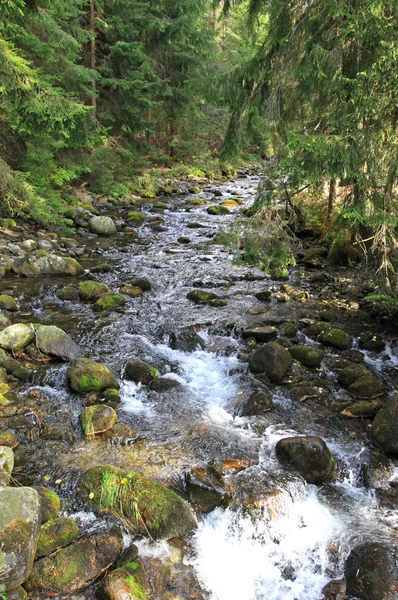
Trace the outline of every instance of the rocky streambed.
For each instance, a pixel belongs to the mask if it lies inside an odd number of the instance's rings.
[[[12,225],[1,230],[0,253],[4,270],[0,299],[0,590],[9,599],[46,597],[123,599],[296,600],[396,598],[396,559],[398,479],[398,401],[395,395],[398,361],[395,323],[380,326],[353,295],[350,269],[331,267],[322,249],[305,247],[287,282],[274,281],[255,268],[234,264],[234,255],[218,243],[217,234],[232,223],[245,219],[241,212],[253,202],[259,177],[249,174],[217,186],[207,183],[159,200],[109,208],[80,205],[69,213],[77,231],[69,236]]]

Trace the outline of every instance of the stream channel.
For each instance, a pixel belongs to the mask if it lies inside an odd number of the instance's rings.
[[[78,260],[88,269],[106,261],[111,270],[95,277],[115,290],[128,277],[148,277],[153,289],[139,298],[129,298],[122,312],[95,313],[89,304],[58,300],[57,293],[66,282],[55,278],[4,278],[3,291],[14,296],[26,314],[25,321],[61,326],[83,349],[86,355],[107,365],[119,376],[121,402],[117,408],[119,422],[129,425],[135,434],[124,444],[82,438],[78,417],[84,400],[67,389],[65,379],[66,365],[55,362],[37,370],[33,384],[49,401],[48,421],[66,426],[72,432],[68,443],[35,438],[25,441],[29,456],[15,476],[21,483],[52,486],[63,499],[63,514],[75,516],[83,532],[99,530],[108,517],[93,514],[75,491],[78,474],[91,466],[108,463],[139,471],[183,492],[185,474],[195,467],[213,466],[221,475],[231,502],[200,516],[199,526],[184,545],[182,563],[192,569],[207,600],[320,600],[324,584],[343,575],[345,559],[353,547],[364,540],[380,541],[394,550],[398,526],[395,502],[398,483],[398,469],[392,463],[378,490],[363,481],[364,466],[372,460],[368,419],[348,419],[340,414],[348,401],[336,379],[335,365],[343,353],[327,347],[321,369],[309,370],[295,364],[285,384],[269,386],[275,407],[261,415],[241,416],[243,401],[257,387],[263,385],[248,369],[242,329],[259,322],[277,326],[288,320],[298,325],[298,341],[320,346],[301,332],[310,319],[316,319],[322,301],[313,283],[313,273],[300,264],[291,270],[289,284],[303,292],[302,301],[277,302],[274,295],[284,282],[271,280],[256,268],[233,264],[233,253],[216,242],[216,234],[229,226],[254,199],[260,177],[252,175],[219,186],[220,198],[238,197],[244,202],[225,215],[208,215],[206,205],[187,208],[187,195],[175,195],[167,200],[168,208],[160,211],[165,223],[152,228],[148,220],[132,235],[120,235],[116,238],[80,238],[79,244],[88,247],[87,256]],[[294,435],[318,435],[326,441],[336,461],[336,479],[318,486],[307,484],[300,476],[283,467],[274,454],[277,440]],[[125,379],[124,364],[133,357],[156,366],[162,376],[177,379],[181,386],[160,393]],[[398,358],[393,333],[385,331],[386,349],[380,353],[364,352],[366,365],[383,376],[391,393],[398,378]],[[170,335],[192,325],[202,338],[204,347],[188,352],[170,348]],[[138,544],[141,559],[166,560],[174,551],[170,543],[140,540]],[[365,324],[348,306],[336,309],[337,323],[356,339]],[[228,301],[227,306],[196,305],[185,297],[194,287],[216,292]],[[303,383],[319,390],[319,395],[298,398],[292,391]],[[188,596],[183,588],[171,596],[154,591],[152,599],[199,597],[197,593]],[[261,288],[273,291],[270,303],[261,303],[253,296]],[[206,186],[198,196],[209,201],[214,196],[214,186]],[[329,276],[344,285],[345,269],[335,271]],[[118,207],[111,216],[123,224],[124,211]],[[247,310],[261,304],[268,311],[253,315]],[[93,598],[94,587],[72,597]],[[146,203],[142,209],[149,217],[157,213]],[[176,241],[182,236],[189,239],[186,244]],[[381,334],[378,324],[371,325]]]

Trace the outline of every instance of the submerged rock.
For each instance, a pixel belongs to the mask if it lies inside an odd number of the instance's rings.
[[[35,555],[36,545],[36,540],[40,524],[40,498],[34,489],[25,487],[15,488],[0,488],[0,553],[1,583],[5,586],[7,591],[16,589],[24,582],[31,572]]]
[[[126,471],[110,465],[103,465],[91,469],[84,474],[80,483],[81,492],[100,510],[110,511],[122,517],[132,530],[156,539],[168,539],[172,537],[184,536],[197,526],[196,520],[188,504],[175,493],[159,483],[133,471]]]
[[[36,559],[51,554],[60,548],[66,546],[76,540],[78,536],[78,528],[76,523],[72,518],[63,517],[59,518],[55,518],[42,525],[39,531],[37,542]]]
[[[123,544],[121,531],[114,528],[108,532],[98,533],[88,538],[79,540],[64,548],[59,549],[52,554],[35,562],[31,575],[24,584],[30,597],[55,596],[72,593],[82,589],[95,580],[117,559],[122,550]]]
[[[334,459],[327,445],[320,437],[314,436],[299,436],[284,438],[278,441],[275,448],[277,456],[282,462],[293,467],[309,483],[319,483],[333,476],[334,470]]]
[[[92,405],[84,409],[80,415],[80,421],[84,435],[90,437],[108,430],[112,428],[117,421],[117,413],[112,407],[104,405]]]
[[[195,289],[187,294],[187,299],[188,299],[198,304],[208,304],[214,306],[223,306],[227,305],[227,301],[222,299],[219,295],[213,292],[208,291],[199,289]]]
[[[91,232],[98,235],[109,236],[116,235],[117,231],[116,227],[113,221],[110,217],[104,216],[92,216],[88,222],[88,226]]]
[[[382,545],[376,542],[365,542],[352,550],[346,561],[345,568],[345,578],[347,586],[347,593],[362,600],[383,600],[392,589],[394,581],[394,566],[393,559],[389,551]]]
[[[395,395],[387,400],[387,401],[376,416],[373,422],[371,432],[371,437],[387,455],[398,456],[398,395]]]
[[[87,358],[78,358],[71,361],[68,366],[67,373],[68,382],[72,390],[78,393],[85,394],[89,392],[98,392],[110,388],[119,388],[119,384],[109,368],[102,364]]]
[[[33,327],[21,323],[17,323],[6,328],[0,331],[0,346],[9,350],[16,351],[21,350],[34,340],[34,331]]]
[[[82,349],[72,340],[72,338],[61,329],[55,326],[39,326],[36,331],[36,344],[40,351],[46,354],[52,355],[65,361],[69,361],[82,355]]]
[[[292,359],[290,353],[282,346],[276,342],[270,342],[255,350],[249,358],[249,367],[254,373],[265,374],[272,383],[280,383],[292,363]]]
[[[78,290],[80,298],[84,301],[93,302],[97,300],[103,295],[109,292],[108,286],[102,283],[90,280],[79,282]]]
[[[272,292],[269,290],[261,290],[255,293],[255,297],[259,300],[265,302],[270,300],[272,295]]]
[[[143,291],[140,287],[132,285],[125,283],[120,289],[120,293],[127,295],[130,297],[139,297],[143,295]]]
[[[323,350],[316,348],[312,346],[302,345],[296,345],[289,348],[289,352],[293,358],[299,362],[303,365],[310,368],[316,368],[320,366],[324,356]]]
[[[154,367],[144,362],[136,360],[132,360],[127,363],[125,368],[125,372],[127,377],[131,380],[137,383],[142,383],[146,385],[150,385],[153,381],[159,374],[158,370]]]

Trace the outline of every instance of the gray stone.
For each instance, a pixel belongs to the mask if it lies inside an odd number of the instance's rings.
[[[63,330],[55,326],[40,326],[37,330],[36,337],[37,346],[41,352],[55,356],[63,360],[68,361],[77,358],[82,355],[82,350]]]
[[[34,337],[34,332],[33,328],[21,323],[17,323],[6,328],[0,332],[0,346],[9,350],[16,351],[21,350],[31,342],[33,341]]]
[[[10,447],[6,446],[0,446],[0,486],[7,486],[9,483],[14,464],[14,455],[13,451]]]
[[[88,226],[91,232],[98,235],[109,236],[116,235],[117,231],[116,227],[113,221],[110,217],[102,216],[94,216],[88,221]]]

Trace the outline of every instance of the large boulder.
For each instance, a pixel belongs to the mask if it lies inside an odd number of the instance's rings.
[[[324,356],[323,350],[307,345],[296,345],[289,348],[289,352],[294,360],[296,360],[304,366],[312,368],[316,368],[320,366]]]
[[[1,583],[5,586],[7,591],[16,589],[27,579],[32,569],[36,548],[36,541],[41,519],[39,496],[34,489],[25,487],[15,488],[0,488],[0,563]]]
[[[398,455],[398,395],[394,395],[389,399],[387,401],[378,413],[375,418],[372,425],[371,434],[372,439],[375,441],[386,454],[394,456]]]
[[[92,406],[85,407],[80,415],[80,420],[83,432],[86,437],[91,437],[95,435],[106,431],[112,428],[117,421],[117,413],[112,407],[105,405],[92,405]]]
[[[108,286],[102,283],[90,280],[80,282],[78,287],[78,291],[80,298],[84,301],[90,301],[94,302],[98,300],[104,294],[109,292]]]
[[[294,468],[309,483],[319,483],[333,476],[334,470],[334,459],[327,445],[320,437],[314,436],[298,436],[281,439],[277,442],[275,450],[278,458],[284,463]]]
[[[123,548],[123,540],[120,530],[114,528],[108,532],[97,533],[88,538],[81,539],[64,548],[59,549],[50,555],[35,562],[32,572],[25,584],[29,597],[44,597],[71,594],[83,588],[96,579],[115,562]]]
[[[349,555],[346,561],[345,568],[345,577],[348,595],[359,598],[362,600],[383,600],[392,589],[394,581],[394,566],[393,559],[389,551],[382,544],[375,542],[365,542],[354,548]]]
[[[36,343],[39,350],[45,354],[53,355],[62,360],[67,361],[77,358],[82,355],[82,350],[72,339],[72,338],[61,329],[55,326],[39,326],[36,331]]]
[[[19,261],[15,261],[13,265],[13,270],[16,274],[28,277],[43,276],[78,276],[84,273],[84,268],[75,259],[70,257],[60,256],[53,254],[47,254],[44,256],[27,256]]]
[[[3,445],[5,446],[0,446],[0,486],[7,486],[9,483],[14,465],[14,455],[13,451],[10,447]]]
[[[122,517],[124,522],[134,531],[143,535],[149,535],[154,539],[168,539],[174,537],[184,536],[197,526],[196,520],[188,504],[178,495],[161,484],[133,471],[126,471],[110,465],[104,465],[92,468],[85,473],[80,482],[80,490],[98,509],[111,512]]]
[[[383,394],[385,390],[385,387],[383,382],[376,374],[369,372],[369,374],[361,377],[348,387],[348,392],[352,394],[356,398],[366,399],[375,398]]]
[[[79,534],[77,525],[73,518],[61,517],[53,519],[42,525],[39,531],[37,542],[36,558],[47,556],[51,554],[60,548],[68,545],[76,540]]]
[[[281,382],[284,376],[292,363],[292,359],[290,353],[282,346],[276,342],[269,342],[255,350],[249,358],[249,367],[254,373],[265,374],[270,381],[277,384]]]
[[[20,323],[16,323],[18,324],[11,325],[0,332],[0,346],[8,350],[17,351],[21,350],[34,340],[34,329],[30,326]]]
[[[150,385],[153,381],[159,374],[158,370],[154,367],[144,362],[136,360],[130,360],[125,367],[125,371],[127,378],[137,383],[142,383],[146,385]]]
[[[119,384],[109,368],[102,364],[87,358],[78,358],[71,361],[68,366],[67,373],[68,382],[72,390],[78,393],[85,394],[91,392],[99,392],[108,388],[119,388]]]
[[[344,368],[339,372],[337,378],[338,382],[342,385],[347,388],[353,384],[362,377],[370,375],[372,373],[364,365],[358,364],[354,364],[356,365],[351,365]]]
[[[91,232],[98,235],[107,236],[117,235],[117,231],[116,227],[113,221],[110,217],[102,216],[92,216],[88,222],[88,226]]]

